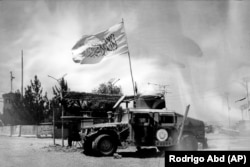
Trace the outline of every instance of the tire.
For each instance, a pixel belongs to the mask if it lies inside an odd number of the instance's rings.
[[[177,147],[177,150],[187,150],[194,151],[198,150],[198,142],[196,138],[192,135],[183,135],[179,144]]]
[[[92,140],[88,139],[86,140],[85,140],[83,144],[84,154],[87,155],[92,155],[93,153],[92,144]]]
[[[97,155],[106,156],[108,156],[113,155],[114,151],[115,153],[117,149],[117,145],[115,141],[111,136],[106,134],[101,134],[103,135],[100,135],[94,140],[93,145],[93,149]]]

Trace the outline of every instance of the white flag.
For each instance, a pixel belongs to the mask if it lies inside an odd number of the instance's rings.
[[[72,49],[73,59],[74,63],[87,64],[94,64],[99,62],[106,56],[116,55],[120,55],[126,53],[128,53],[128,47],[125,34],[123,23],[119,23],[111,27],[107,30],[94,35],[85,35],[76,43]]]

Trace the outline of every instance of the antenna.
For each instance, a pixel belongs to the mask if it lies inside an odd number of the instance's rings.
[[[163,88],[163,94],[165,102],[165,109],[167,104],[166,98],[167,94],[167,93],[171,93],[172,92],[167,92],[167,86],[168,86],[170,85],[166,85],[153,83],[148,82],[148,85],[152,85],[157,86],[160,88]]]
[[[170,93],[172,92],[167,92],[167,91],[166,87],[170,85],[166,85],[153,83],[148,82],[148,85],[152,85],[157,86],[160,88],[163,88],[163,92],[164,94],[166,93]]]
[[[121,79],[117,78],[119,79],[114,80],[112,83],[112,85],[114,85]]]

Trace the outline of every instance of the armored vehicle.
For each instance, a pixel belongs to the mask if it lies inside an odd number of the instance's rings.
[[[99,155],[108,156],[113,154],[117,150],[118,146],[135,146],[138,150],[142,147],[157,147],[160,151],[168,149],[191,150],[198,150],[198,144],[200,144],[204,147],[208,147],[205,136],[205,127],[203,122],[199,120],[187,117],[189,107],[188,105],[184,116],[171,110],[165,109],[165,101],[161,97],[155,96],[142,96],[137,99],[122,97],[114,107],[117,107],[118,109],[114,116],[109,115],[110,121],[109,123],[97,124],[90,126],[82,127],[81,132],[83,140],[83,145],[85,154],[94,155]],[[122,110],[118,107],[122,102],[126,102],[126,109]],[[129,101],[134,101],[134,108],[128,108]]]

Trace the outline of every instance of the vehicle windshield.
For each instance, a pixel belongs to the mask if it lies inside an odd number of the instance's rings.
[[[128,123],[129,122],[128,119],[128,115],[127,111],[121,108],[115,113],[114,118],[114,122]]]

